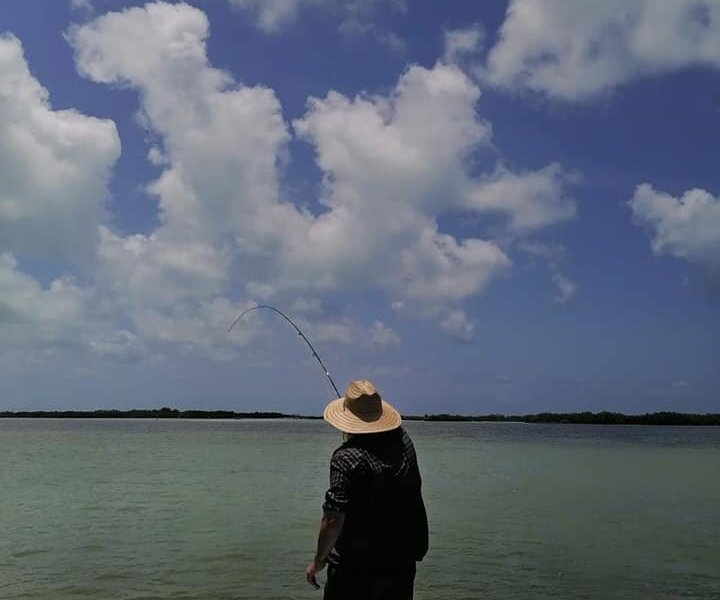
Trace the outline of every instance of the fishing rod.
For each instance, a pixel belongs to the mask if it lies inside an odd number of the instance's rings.
[[[279,315],[293,327],[298,334],[304,341],[310,349],[314,358],[318,361],[323,371],[333,388],[338,398],[342,397],[328,370],[309,340],[296,324],[285,314],[278,309],[272,306],[264,304],[259,304],[246,309],[239,314],[228,329],[227,333],[229,334],[237,322],[246,314],[254,310],[263,309],[271,310]]]

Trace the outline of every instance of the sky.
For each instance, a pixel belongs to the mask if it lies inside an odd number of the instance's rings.
[[[256,303],[272,304],[293,318],[314,344],[341,391],[351,379],[367,378],[403,413],[517,414],[547,411],[720,412],[720,172],[716,148],[720,132],[720,4],[711,0],[581,0],[571,3],[560,0],[207,0],[147,3],[105,0],[4,0],[0,8],[0,410],[29,410],[173,407],[318,413],[335,394],[297,333],[270,311],[253,311],[227,332],[237,314]]]

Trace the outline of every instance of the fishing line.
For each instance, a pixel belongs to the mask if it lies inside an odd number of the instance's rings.
[[[318,361],[325,375],[332,386],[338,398],[341,398],[341,395],[327,368],[307,337],[300,329],[288,316],[278,309],[272,306],[264,304],[259,304],[242,311],[229,327],[227,333],[229,334],[237,322],[246,314],[254,310],[263,309],[271,310],[279,315],[293,327],[298,334],[304,341],[310,349],[314,358]]]

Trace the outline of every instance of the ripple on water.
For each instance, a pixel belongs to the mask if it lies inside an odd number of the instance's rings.
[[[20,435],[0,435],[0,457],[14,451],[13,468],[2,477],[3,503],[16,509],[0,511],[0,596],[3,600],[152,599],[272,600],[320,598],[302,579],[305,564],[313,554],[320,503],[327,484],[327,460],[339,439],[321,423],[162,423],[151,426],[135,423],[65,423],[59,435],[48,435],[48,427],[25,422]],[[431,523],[431,552],[418,568],[416,600],[609,600],[664,600],[672,598],[720,599],[720,546],[716,535],[720,528],[720,429],[705,432],[622,429],[409,423],[419,453]],[[18,424],[0,423],[3,434]]]

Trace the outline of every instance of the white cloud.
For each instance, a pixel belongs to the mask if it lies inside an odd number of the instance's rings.
[[[0,251],[10,251],[21,257],[67,260],[83,265],[91,259],[97,239],[97,226],[104,220],[103,208],[110,170],[120,153],[120,144],[115,126],[112,122],[83,115],[73,110],[52,110],[48,91],[30,74],[19,39],[9,35],[0,35],[0,170]]]
[[[467,196],[468,206],[476,210],[502,213],[507,216],[509,229],[517,234],[539,229],[574,218],[576,214],[576,206],[574,200],[567,193],[567,186],[575,182],[576,177],[564,171],[558,164],[554,163],[536,171],[514,173],[502,167],[469,190]]]
[[[331,12],[338,15],[340,19],[340,30],[348,33],[359,34],[372,34],[392,47],[402,44],[394,34],[382,30],[375,23],[375,14],[380,6],[385,6],[392,10],[402,12],[406,10],[405,0],[230,0],[230,4],[236,8],[249,11],[255,16],[257,26],[267,32],[277,32],[291,24],[298,16],[301,11],[315,8]]]
[[[58,279],[52,282],[48,289],[43,289],[35,279],[19,271],[17,261],[11,253],[1,253],[0,258],[0,317],[3,322],[18,323],[36,322],[48,326],[59,326],[79,320],[83,315],[84,292],[70,279]]]
[[[538,171],[515,173],[499,166],[486,176],[470,177],[466,160],[476,148],[490,146],[491,126],[476,115],[476,104],[481,92],[458,67],[440,62],[430,69],[412,65],[388,96],[358,96],[352,100],[332,91],[325,99],[311,99],[308,114],[293,124],[298,135],[317,146],[317,163],[325,174],[325,192],[322,201],[331,210],[313,221],[306,238],[300,238],[297,247],[287,257],[283,280],[290,281],[292,273],[303,273],[303,278],[332,287],[357,287],[357,272],[363,272],[365,284],[382,287],[406,314],[437,314],[445,308],[482,292],[492,277],[511,266],[511,260],[495,242],[476,238],[459,239],[438,230],[437,217],[449,210],[504,214],[508,231],[517,236],[574,217],[575,205],[565,189],[574,180],[557,165],[550,165]]]
[[[139,333],[148,341],[174,348],[187,353],[195,353],[222,361],[231,360],[236,357],[235,348],[245,346],[259,337],[259,330],[256,322],[249,320],[228,333],[228,327],[235,319],[241,311],[249,307],[252,303],[234,303],[222,297],[191,304],[181,303],[160,308],[140,307],[132,312],[133,323]]]
[[[450,235],[442,234],[431,228],[427,228],[419,232],[417,243],[400,252],[400,272],[391,275],[387,283],[396,295],[402,295],[409,301],[432,306],[461,301],[484,290],[491,277],[511,264],[510,259],[492,242],[472,238],[458,241]]]
[[[398,313],[402,313],[405,308],[405,303],[401,301],[396,300],[391,302],[391,308]]]
[[[397,296],[407,295],[421,301],[456,299],[480,290],[495,268],[504,265],[507,259],[492,243],[469,240],[460,242],[437,231],[434,215],[458,204],[466,180],[464,158],[473,146],[489,141],[490,127],[475,117],[474,106],[479,92],[457,68],[438,64],[432,70],[414,66],[403,75],[393,93],[386,97],[358,97],[352,100],[332,91],[325,99],[311,99],[307,115],[294,123],[295,132],[316,146],[318,164],[325,174],[325,192],[322,201],[331,210],[313,221],[305,237],[296,239],[297,246],[286,256],[285,282],[296,272],[321,285],[379,287]],[[466,290],[442,288],[450,278]],[[357,281],[358,272],[364,273],[364,282]],[[478,258],[482,247],[485,259]],[[467,282],[457,281],[469,275]]]
[[[550,265],[551,273],[551,278],[557,289],[557,293],[553,296],[552,301],[555,304],[562,305],[568,303],[575,295],[577,288],[576,283],[558,270],[553,264]]]
[[[226,283],[228,258],[210,244],[192,240],[168,239],[161,235],[165,230],[147,236],[138,234],[123,237],[114,234],[106,228],[101,228],[101,239],[98,250],[100,264],[97,276],[99,284],[105,289],[111,290],[115,297],[126,296],[133,305],[140,307],[167,307],[190,301],[206,299],[220,293]]]
[[[485,38],[483,30],[478,23],[467,28],[447,31],[445,35],[444,46],[444,62],[450,64],[456,64],[478,53],[481,48]]]
[[[370,329],[370,342],[372,346],[383,347],[399,344],[401,340],[399,335],[391,328],[382,322],[380,321],[375,321]]]
[[[488,243],[482,247],[488,251],[486,261],[477,260],[479,246],[473,242],[458,245],[454,239],[436,232],[434,214],[456,204],[466,181],[463,159],[474,145],[488,143],[490,132],[488,125],[476,119],[473,108],[479,93],[457,68],[438,64],[432,70],[411,66],[390,97],[359,97],[352,100],[333,92],[323,100],[311,100],[308,115],[294,123],[296,133],[316,145],[318,164],[326,175],[326,191],[323,201],[332,210],[314,222],[309,232],[310,241],[290,255],[299,262],[319,265],[321,271],[351,278],[358,268],[363,268],[369,283],[418,298],[428,298],[435,293],[441,296],[463,296],[455,290],[442,288],[443,267],[467,274],[475,267],[480,270],[470,280],[470,288],[478,291],[495,266],[503,262],[500,251]]]
[[[713,0],[674,0],[666,3],[653,0],[584,0],[569,2],[565,0],[512,0],[496,44],[490,51],[483,77],[492,84],[509,89],[528,89],[566,100],[583,99],[608,90],[638,77],[657,74],[689,66],[702,65],[720,68],[720,4]]]
[[[92,12],[94,7],[93,8],[92,0],[70,0],[70,8],[74,10],[83,10],[88,12]]]
[[[227,338],[225,328],[253,298],[290,304],[307,319],[302,324],[316,341],[350,343],[361,338],[379,346],[397,343],[397,334],[385,323],[375,322],[368,331],[341,315],[330,318],[321,308],[324,293],[361,294],[381,291],[407,316],[439,319],[443,331],[460,339],[470,339],[474,326],[459,308],[468,298],[481,294],[493,278],[513,264],[498,242],[473,236],[457,237],[439,229],[439,217],[449,211],[504,214],[506,228],[515,237],[573,217],[574,204],[565,191],[570,178],[555,164],[534,172],[515,173],[499,165],[486,174],[470,175],[468,159],[479,148],[491,146],[491,126],[476,113],[480,90],[456,65],[441,61],[429,69],[412,64],[388,94],[350,98],[335,92],[309,100],[306,114],[292,124],[296,136],[314,145],[324,180],[321,215],[311,214],[284,200],[279,183],[280,167],[290,136],[273,90],[238,84],[229,74],[210,66],[206,52],[208,21],[203,12],[187,4],[156,3],[107,14],[68,31],[67,38],[74,50],[78,72],[93,81],[139,91],[141,122],[154,135],[147,159],[163,171],[146,189],[158,199],[160,226],[151,233],[122,235],[95,220],[97,264],[89,294],[119,324],[89,344],[101,356],[130,355],[151,344],[228,359],[234,346],[249,343],[260,331],[250,326]],[[472,40],[459,37],[448,44],[454,57],[466,51]]]
[[[381,348],[395,345],[400,343],[400,338],[394,330],[381,321],[374,321],[370,327],[362,325],[347,317],[329,314],[321,309],[317,311],[311,309],[306,317],[295,317],[295,321],[311,340],[319,344],[332,342],[343,344],[351,344],[357,347]]]
[[[167,167],[147,189],[159,199],[161,225],[153,234],[120,236],[101,228],[98,281],[102,288],[111,291],[115,301],[128,310],[137,327],[151,339],[207,347],[210,339],[203,332],[210,324],[228,289],[231,265],[241,259],[249,266],[242,279],[249,284],[272,265],[273,254],[290,227],[301,227],[306,218],[292,206],[279,200],[277,173],[278,158],[289,137],[276,98],[268,88],[237,86],[229,75],[210,66],[204,49],[209,25],[203,12],[184,4],[158,3],[106,15],[70,31],[67,37],[75,50],[78,70],[93,81],[136,87],[141,93],[141,113],[145,124],[161,137],[163,148],[154,147],[150,159]],[[233,311],[219,310],[228,317]]]
[[[314,145],[325,182],[322,201],[327,211],[315,217],[280,199],[277,166],[289,137],[277,100],[270,89],[237,85],[229,75],[209,66],[204,47],[209,27],[204,13],[186,5],[157,3],[104,16],[69,32],[80,72],[94,81],[131,86],[141,91],[141,113],[147,126],[159,135],[163,148],[156,147],[149,158],[167,168],[148,189],[159,198],[162,226],[151,235],[118,236],[103,228],[100,247],[103,286],[113,286],[131,309],[142,314],[145,326],[175,315],[176,305],[192,311],[228,292],[231,273],[245,284],[246,293],[265,299],[338,290],[359,293],[378,289],[407,306],[406,314],[436,315],[483,291],[493,276],[509,267],[512,262],[494,241],[477,238],[458,239],[438,229],[437,217],[449,210],[505,213],[511,231],[537,229],[574,216],[574,205],[565,192],[567,177],[556,164],[536,172],[515,173],[500,167],[480,179],[469,176],[466,160],[476,148],[490,145],[491,127],[475,113],[480,90],[457,66],[440,62],[431,68],[411,66],[388,95],[348,98],[336,92],[309,101],[307,114],[293,123],[296,135]],[[350,339],[346,325],[338,322],[322,336],[340,341]],[[456,51],[467,43],[455,40]],[[142,311],[152,307],[152,318]]]
[[[318,343],[322,343],[333,342],[343,344],[357,344],[359,340],[364,339],[360,334],[359,328],[353,321],[348,318],[340,317],[331,318],[326,316],[322,318],[312,321],[307,321],[300,318],[300,325],[302,329],[308,333],[312,340]]]
[[[107,357],[122,360],[129,360],[142,358],[146,355],[147,349],[139,338],[133,333],[124,329],[122,330],[114,331],[99,335],[94,339],[90,340],[90,348],[93,353],[103,358]]]
[[[560,244],[553,244],[534,241],[522,241],[519,246],[522,251],[534,257],[540,258],[545,262],[550,273],[551,280],[556,289],[555,295],[551,299],[552,304],[559,305],[564,305],[573,299],[577,290],[577,284],[562,271],[562,265],[566,256],[566,248]]]
[[[469,342],[473,340],[475,335],[475,323],[469,320],[464,312],[460,310],[454,310],[448,314],[446,318],[441,323],[441,329],[451,337],[459,341],[465,342]]]
[[[299,10],[304,7],[311,6],[321,6],[329,3],[329,0],[230,0],[231,5],[240,9],[248,10],[255,14],[258,27],[266,31],[271,32],[277,31],[282,27],[294,20]]]
[[[629,204],[638,223],[648,229],[652,235],[652,250],[659,255],[664,254],[683,259],[707,268],[715,275],[720,273],[720,199],[706,191],[701,189],[693,189],[685,192],[681,197],[677,198],[667,193],[655,190],[650,184],[645,183],[638,186]]]
[[[44,287],[34,278],[19,270],[16,258],[8,253],[0,253],[0,327],[3,333],[0,354],[5,368],[9,362],[36,364],[65,351],[86,352],[122,360],[137,358],[144,354],[145,348],[135,334],[123,329],[116,329],[111,320],[112,316],[91,288],[81,286],[70,277],[60,277]]]
[[[31,75],[19,39],[9,35],[0,36],[0,214],[0,323],[3,343],[0,349],[4,365],[41,361],[64,350],[93,351],[101,346],[107,353],[114,343],[117,358],[127,354],[131,344],[126,340],[123,351],[112,338],[116,335],[92,287],[65,276],[58,277],[45,287],[37,279],[21,270],[22,261],[40,259],[64,269],[73,264],[82,268],[83,276],[91,277],[95,266],[99,226],[105,219],[104,203],[112,167],[120,153],[120,144],[114,123],[84,115],[74,110],[52,110],[48,91]]]
[[[396,53],[401,53],[405,51],[405,42],[400,36],[384,27],[382,15],[377,13],[384,9],[392,13],[403,13],[407,11],[406,0],[346,0],[341,2],[335,1],[336,11],[341,20],[338,30],[343,34],[366,40],[370,38],[385,46],[390,50]]]
[[[279,200],[277,180],[278,159],[289,137],[274,92],[261,86],[249,87],[236,84],[229,75],[210,66],[205,51],[208,23],[203,12],[184,4],[157,3],[104,16],[86,25],[72,29],[68,37],[76,52],[76,62],[81,73],[96,82],[128,85],[141,91],[141,110],[148,127],[161,136],[164,148],[153,153],[155,157],[162,156],[170,165],[148,190],[158,197],[163,225],[157,233],[159,237],[197,240],[217,244],[239,242],[244,252],[261,254],[273,246],[288,227],[302,225],[303,216],[290,205]]]

